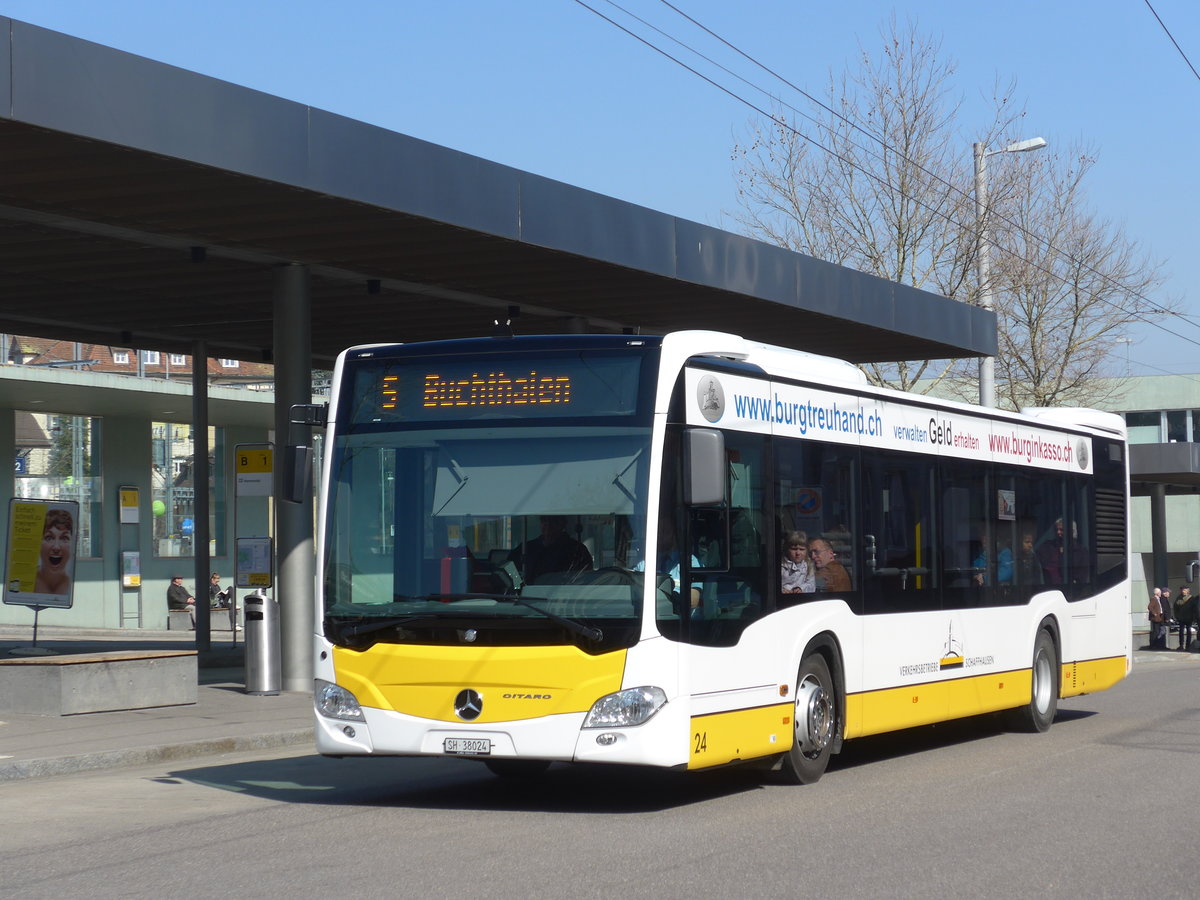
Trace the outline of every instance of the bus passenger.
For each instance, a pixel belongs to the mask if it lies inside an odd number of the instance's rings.
[[[815,580],[816,590],[828,592],[842,592],[851,590],[850,576],[844,567],[836,558],[836,553],[828,541],[820,538],[816,538],[809,542],[809,554],[815,567]]]
[[[1005,542],[1000,542],[997,557],[996,584],[1011,584],[1013,573],[1013,559],[1011,551]],[[973,568],[979,570],[974,577],[975,584],[982,585],[988,583],[988,571],[989,561],[987,551],[983,550],[973,562]]]
[[[1041,568],[1034,551],[1034,535],[1030,530],[1022,533],[1021,544],[1015,563],[1015,569],[1018,585],[1040,585],[1043,581]]]
[[[664,515],[660,518],[658,539],[659,545],[657,557],[656,575],[669,577],[671,590],[682,595],[684,591],[681,582],[681,556],[673,522],[669,516]],[[698,585],[692,584],[688,591],[690,609],[694,612],[699,606],[701,594]],[[689,559],[691,568],[699,568],[701,563],[693,553]],[[635,571],[644,571],[645,563],[643,559],[636,564]]]
[[[1061,584],[1063,580],[1064,530],[1062,517],[1054,521],[1054,536],[1048,539],[1038,546],[1036,550],[1037,558],[1043,572],[1045,584]]]
[[[808,544],[806,532],[792,531],[787,536],[784,547],[785,554],[781,566],[781,589],[783,594],[811,593],[816,590],[815,579],[812,563],[808,560]]]

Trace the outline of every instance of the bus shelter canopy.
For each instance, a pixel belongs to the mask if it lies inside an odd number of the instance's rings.
[[[412,341],[488,334],[494,322],[511,318],[518,334],[594,331],[659,333],[680,328],[713,328],[859,362],[986,355],[996,352],[995,319],[991,312],[484,160],[367,124],[0,16],[0,294],[0,331],[188,354],[203,339],[209,357],[269,361],[273,358],[273,274],[279,266],[302,265],[310,272],[312,364],[325,368],[344,346],[377,341]]]

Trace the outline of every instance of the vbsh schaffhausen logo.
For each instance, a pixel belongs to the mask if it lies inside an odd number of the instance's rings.
[[[1077,462],[1081,470],[1086,470],[1089,460],[1089,452],[1088,443],[1084,438],[1079,438],[1077,442],[1076,449]]]
[[[708,422],[717,423],[722,417],[726,404],[723,388],[717,378],[711,375],[705,375],[700,380],[697,387],[697,397],[698,407],[701,413]]]

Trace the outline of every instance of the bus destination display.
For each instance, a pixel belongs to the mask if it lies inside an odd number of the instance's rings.
[[[628,416],[636,412],[641,355],[582,354],[551,357],[523,355],[467,362],[460,359],[415,359],[410,362],[365,363],[356,378],[356,393],[369,401],[354,418],[359,421],[428,422],[490,418],[542,418],[590,416]]]
[[[531,369],[527,374],[512,376],[501,370],[482,373],[476,372],[465,378],[449,378],[437,373],[428,373],[423,377],[421,406],[426,409],[449,407],[497,407],[539,405],[568,406],[571,402],[571,379],[569,375],[547,375]],[[392,375],[384,377],[382,405],[384,409],[396,409],[396,384],[400,376]]]

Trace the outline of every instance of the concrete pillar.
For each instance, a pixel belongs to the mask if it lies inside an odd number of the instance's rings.
[[[273,357],[275,369],[275,459],[276,559],[275,599],[279,602],[281,633],[281,688],[285,691],[312,691],[312,638],[314,631],[314,578],[313,511],[311,495],[306,495],[300,504],[281,500],[281,459],[289,439],[290,409],[293,404],[311,402],[311,304],[309,274],[305,266],[291,265],[278,268],[275,275]]]
[[[1162,484],[1153,484],[1150,488],[1151,512],[1151,534],[1153,583],[1150,587],[1167,587],[1169,578],[1166,520],[1166,486]]]

